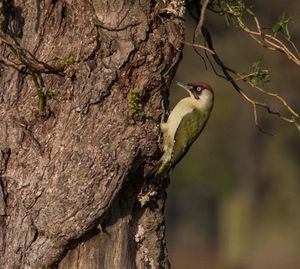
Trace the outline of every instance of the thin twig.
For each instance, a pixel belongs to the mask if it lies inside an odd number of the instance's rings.
[[[299,58],[300,58],[299,50],[298,49],[294,43],[288,38],[284,35],[283,36],[288,43],[292,46],[296,53]]]
[[[253,72],[246,74],[242,74],[238,73],[236,74],[240,77],[236,78],[235,77],[235,81],[243,80],[243,81],[247,82],[247,79],[253,77],[257,74],[257,71]],[[268,72],[268,70],[261,70],[261,72]]]
[[[250,15],[254,21],[256,26],[256,30],[252,30],[248,27],[246,25],[239,14],[236,14],[229,4],[226,4],[227,9],[227,13],[235,17],[241,29],[247,33],[257,42],[264,47],[270,50],[275,50],[283,53],[292,61],[296,64],[300,66],[300,62],[298,50],[297,49],[293,42],[289,40],[288,42],[291,44],[297,55],[296,55],[290,50],[288,48],[284,43],[274,36],[270,34],[264,33],[262,32],[262,28],[260,24],[258,19],[252,11],[248,8],[244,8],[244,9],[248,15]]]
[[[0,31],[0,42],[4,44],[11,54],[15,58],[14,61],[0,55],[0,62],[7,66],[12,67],[20,71],[23,67],[31,77],[34,83],[35,87],[37,91],[38,101],[38,106],[40,111],[44,111],[46,104],[47,99],[47,95],[44,91],[44,86],[43,82],[42,73],[51,73],[59,75],[63,75],[63,67],[53,67],[36,59],[30,52],[23,48],[15,41],[11,41],[3,35]]]
[[[201,5],[200,18],[197,26],[195,30],[195,36],[197,36],[201,33],[201,29],[204,23],[205,15],[205,11],[206,11],[209,0],[201,0]]]
[[[208,30],[204,27],[202,28],[203,34],[206,40],[209,48],[214,51],[214,54],[211,54],[215,61],[221,68],[227,80],[231,83],[234,88],[247,102],[251,104],[253,111],[254,121],[257,128],[262,132],[270,135],[270,133],[266,131],[259,125],[257,113],[257,107],[264,108],[270,114],[278,116],[282,120],[295,125],[300,132],[299,124],[297,122],[298,118],[299,120],[299,115],[292,109],[282,97],[277,94],[266,91],[254,84],[247,80],[248,77],[254,74],[244,75],[240,74],[231,68],[227,67],[221,60],[216,52],[213,47],[213,42],[210,34]],[[268,104],[257,101],[248,96],[241,88],[237,83],[235,79],[229,74],[229,72],[239,76],[240,79],[245,81],[251,85],[254,88],[265,94],[273,97],[278,99],[288,110],[292,114],[291,118],[284,117],[280,112],[272,110],[268,105]]]
[[[4,35],[0,33],[0,41],[4,43],[9,49],[15,57],[20,63],[19,65],[22,65],[28,69],[35,72],[44,73],[55,73],[61,75],[61,72],[63,72],[63,68],[59,67],[54,67],[47,64],[37,59],[27,50],[21,47],[20,46],[19,44],[9,41]],[[29,55],[31,57],[26,57]]]
[[[262,93],[269,96],[273,97],[279,100],[287,109],[295,118],[299,118],[299,117],[298,113],[293,110],[288,104],[281,96],[277,94],[266,90],[261,87],[260,87],[254,83],[250,82],[252,81],[247,80],[247,77],[251,76],[254,74],[252,73],[247,76],[238,73],[235,75],[238,75],[240,79],[244,81],[250,85],[252,87],[256,89]]]
[[[205,70],[207,70],[207,65],[206,61],[204,57],[198,49],[197,47],[193,47],[194,52],[201,58],[204,64]],[[195,30],[193,36],[193,41],[191,41],[195,44],[196,43],[196,39]],[[207,54],[207,52],[208,51],[204,50],[204,54]],[[206,45],[204,42],[204,46],[206,47]]]
[[[209,52],[212,54],[216,53],[215,52],[209,48],[205,46],[198,44],[197,44],[190,42],[182,40],[180,42],[186,45],[191,46],[196,48],[200,48]]]
[[[19,71],[20,71],[19,67],[20,65],[0,55],[0,62],[3,62],[4,65],[12,67]]]

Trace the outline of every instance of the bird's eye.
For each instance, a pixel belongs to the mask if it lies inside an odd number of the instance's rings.
[[[197,86],[195,90],[198,92],[201,92],[202,90],[202,89],[199,85],[198,88]]]

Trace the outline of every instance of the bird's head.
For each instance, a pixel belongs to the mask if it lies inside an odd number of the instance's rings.
[[[188,93],[197,100],[201,99],[201,96],[204,95],[208,95],[212,97],[213,99],[213,91],[212,87],[208,84],[204,82],[194,82],[186,84],[179,82],[177,82],[178,85],[186,90],[187,90]]]

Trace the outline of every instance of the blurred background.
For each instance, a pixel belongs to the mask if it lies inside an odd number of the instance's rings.
[[[206,71],[202,60],[191,47],[185,46],[183,58],[180,64],[174,81],[205,81],[215,89],[215,106],[205,130],[186,156],[172,172],[167,205],[167,239],[171,264],[173,269],[300,269],[300,135],[296,128],[259,109],[259,122],[262,127],[276,136],[270,136],[259,132],[255,125],[251,106],[235,92],[230,84],[214,74],[210,67]],[[249,72],[251,64],[262,58],[262,67],[271,70],[271,81],[266,87],[280,93],[296,111],[300,113],[300,69],[279,53],[265,50],[237,27],[227,27],[224,17],[207,11],[205,23],[211,32],[216,50],[226,65],[242,72]],[[271,1],[253,1],[253,8],[264,26],[271,27],[283,13],[294,18],[290,26],[291,37],[300,49],[300,1]],[[178,100],[187,94],[173,83],[170,93],[171,109]],[[186,20],[186,40],[191,42],[196,23],[187,13]],[[272,107],[277,107],[277,102],[271,102]]]

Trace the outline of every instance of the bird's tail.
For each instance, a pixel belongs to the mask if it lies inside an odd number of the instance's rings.
[[[161,160],[161,161],[158,162],[157,165],[154,166],[148,174],[147,173],[146,179],[149,179],[157,177],[165,173],[168,173],[170,169],[170,164],[168,163],[166,163]]]

